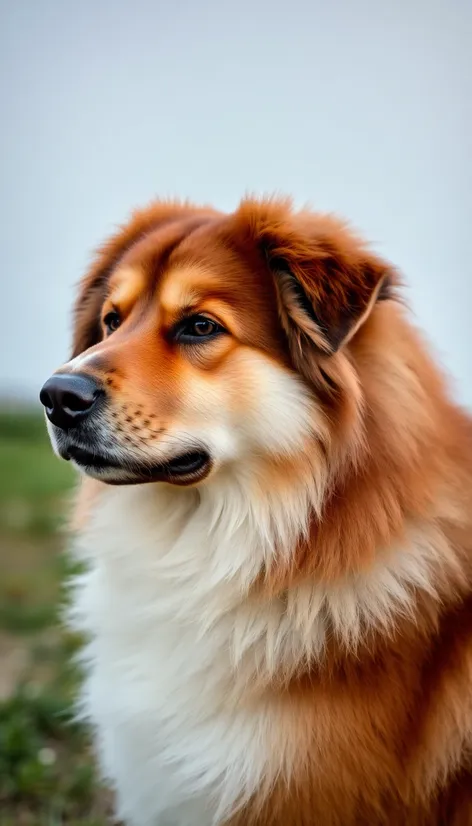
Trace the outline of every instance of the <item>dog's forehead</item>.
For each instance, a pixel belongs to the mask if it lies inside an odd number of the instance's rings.
[[[159,303],[165,311],[172,314],[183,307],[191,307],[203,298],[206,294],[211,293],[214,280],[211,273],[203,265],[194,263],[183,263],[179,265],[175,264],[163,273],[159,284],[158,293]]]
[[[184,312],[205,312],[215,315],[241,341],[269,352],[281,353],[284,348],[284,340],[281,331],[274,285],[270,273],[256,252],[232,236],[220,222],[209,220],[199,224],[172,225],[152,232],[137,241],[127,252],[116,267],[110,282],[115,285],[116,295],[124,298],[124,303],[109,290],[109,298],[127,312],[143,298],[154,307],[155,317],[170,325]]]
[[[146,289],[147,281],[143,268],[138,265],[133,266],[127,265],[121,265],[111,274],[109,282],[109,295],[113,302],[125,308],[134,304]]]
[[[203,285],[204,281],[216,281],[217,275],[238,268],[234,258],[208,226],[210,218],[194,218],[190,220],[174,222],[151,231],[136,240],[126,251],[115,266],[109,278],[109,292],[124,298],[126,302],[132,297],[137,298],[143,291],[160,292],[163,283],[176,294],[178,290],[184,291],[190,287],[190,283]]]
[[[139,239],[128,249],[114,269],[109,281],[109,295],[119,301],[124,300],[127,305],[138,299],[144,292],[157,296],[159,302],[171,311],[192,304],[206,295],[224,298],[231,303],[256,292],[264,278],[258,268],[250,265],[243,254],[218,233],[218,226],[208,221],[197,225],[179,222],[151,232]]]

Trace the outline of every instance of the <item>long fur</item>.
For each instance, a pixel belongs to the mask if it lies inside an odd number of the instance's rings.
[[[69,623],[87,636],[82,712],[94,728],[102,769],[117,791],[117,814],[132,826],[344,826],[472,824],[472,527],[471,522],[472,430],[469,418],[451,402],[444,381],[398,297],[398,275],[341,223],[330,217],[294,212],[289,202],[248,200],[231,216],[178,204],[152,204],[106,244],[83,284],[75,315],[74,360],[62,369],[92,373],[106,379],[112,412],[100,419],[100,438],[112,438],[116,457],[161,456],[189,438],[206,444],[215,459],[213,472],[201,483],[182,488],[164,483],[113,488],[88,478],[81,489],[76,516],[76,551],[87,570],[74,583]],[[189,355],[169,349],[166,317],[183,309],[199,290],[224,314],[231,336]],[[126,324],[107,339],[100,324],[101,306],[112,299],[115,274],[136,283]]]

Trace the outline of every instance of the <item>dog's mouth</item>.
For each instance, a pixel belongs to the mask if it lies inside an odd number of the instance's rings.
[[[134,460],[122,460],[81,447],[74,445],[69,445],[61,454],[66,461],[72,459],[79,468],[85,473],[110,484],[141,484],[145,483],[163,481],[179,485],[189,485],[202,480],[211,471],[211,458],[208,452],[200,448],[191,450],[181,453],[170,459],[157,463],[141,462]]]

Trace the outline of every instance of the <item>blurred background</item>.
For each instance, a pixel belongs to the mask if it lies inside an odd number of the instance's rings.
[[[187,197],[230,210],[244,192],[293,194],[297,204],[338,212],[350,219],[405,275],[409,303],[453,378],[456,397],[472,407],[472,365],[470,224],[472,217],[472,6],[469,0],[243,0],[173,0],[0,0],[0,167],[1,181],[0,224],[2,320],[0,326],[0,826],[102,826],[110,822],[107,797],[96,777],[85,732],[72,721],[70,705],[78,676],[69,659],[80,643],[61,632],[58,620],[62,584],[71,566],[61,551],[65,543],[60,527],[74,480],[68,466],[52,457],[37,401],[39,386],[68,355],[70,307],[74,289],[97,243],[135,207],[158,195]]]

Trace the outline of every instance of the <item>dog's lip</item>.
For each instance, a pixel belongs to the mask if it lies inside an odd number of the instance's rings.
[[[86,472],[90,471],[95,472],[106,471],[105,481],[111,484],[135,484],[156,481],[166,481],[178,484],[189,484],[199,481],[207,475],[211,466],[211,458],[208,452],[202,448],[192,448],[164,461],[157,463],[141,462],[134,460],[127,462],[119,461],[115,457],[104,454],[76,445],[69,445],[62,454],[64,458],[71,459]],[[114,480],[113,476],[113,469],[120,471]]]
[[[119,467],[118,463],[114,458],[104,454],[97,453],[96,451],[73,444],[66,446],[61,454],[67,460],[71,459],[81,466],[98,468]]]

